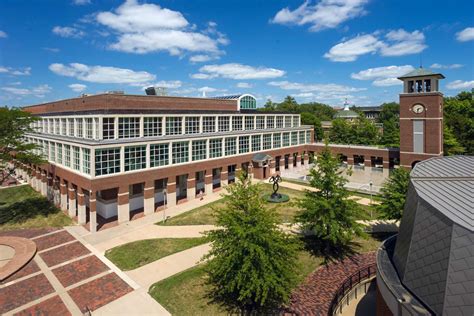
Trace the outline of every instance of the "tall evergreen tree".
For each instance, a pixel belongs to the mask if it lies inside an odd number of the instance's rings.
[[[397,168],[399,169],[394,169],[389,178],[385,182],[381,190],[381,203],[375,208],[381,213],[383,218],[387,219],[391,219],[400,220],[402,216],[409,184],[410,176],[409,178],[410,172],[402,168]]]
[[[205,258],[209,259],[207,265],[208,283],[211,289],[209,294],[212,299],[228,309],[230,313],[239,312],[245,314],[271,313],[283,303],[288,301],[291,291],[295,285],[297,264],[296,259],[298,244],[294,238],[280,230],[278,226],[278,219],[275,211],[265,207],[260,186],[252,184],[250,180],[239,174],[239,181],[227,187],[228,193],[224,196],[225,206],[216,210],[217,224],[221,229],[215,230],[207,233],[208,238],[212,241],[212,249]]]
[[[360,236],[364,235],[361,225],[356,222],[357,215],[361,210],[357,203],[353,199],[348,199],[349,193],[344,186],[348,182],[344,175],[344,171],[339,170],[339,159],[332,154],[326,141],[326,146],[320,154],[315,162],[315,166],[310,172],[311,177],[310,184],[316,191],[306,191],[304,197],[296,202],[301,210],[296,216],[295,221],[299,224],[306,235],[305,239],[307,249],[316,255],[323,255],[327,261],[334,259],[340,259],[353,252],[351,242],[354,236]]]

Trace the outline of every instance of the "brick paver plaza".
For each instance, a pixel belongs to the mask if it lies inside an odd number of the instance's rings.
[[[133,291],[132,287],[123,280],[102,261],[66,230],[60,229],[27,229],[0,233],[0,235],[16,236],[28,238],[36,243],[37,252],[33,259],[20,270],[0,283],[0,314],[13,315],[77,315],[89,311],[93,311]]]

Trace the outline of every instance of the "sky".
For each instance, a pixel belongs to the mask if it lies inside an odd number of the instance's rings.
[[[474,88],[474,18],[471,1],[351,0],[286,1],[274,0],[201,0],[197,1],[181,0],[2,0],[0,4],[0,105],[21,106],[110,91],[121,90],[128,94],[144,94],[144,88],[151,85],[166,87],[168,95],[185,96],[217,96],[249,92],[256,97],[260,106],[268,99],[279,103],[286,95],[292,95],[299,102],[319,102],[340,107],[346,99],[350,105],[371,106],[398,100],[402,83],[395,78],[421,66],[446,75],[440,90],[449,96]]]

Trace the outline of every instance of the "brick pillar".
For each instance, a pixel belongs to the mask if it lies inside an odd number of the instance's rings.
[[[288,159],[288,170],[292,170],[293,169],[293,165],[294,161],[293,155],[290,155]]]
[[[370,167],[372,166],[370,157],[369,159],[365,158],[364,163],[365,167],[368,168],[366,167]]]
[[[354,159],[352,155],[352,157],[348,156],[347,161],[348,165],[349,165],[353,166],[354,164]]]
[[[239,181],[239,175],[241,174],[242,170],[241,168],[236,168],[235,173],[235,183],[238,183]],[[221,187],[222,185],[222,171],[221,173]]]
[[[228,168],[222,168],[221,171],[220,175],[221,177],[220,182],[221,180],[221,187],[227,186],[228,184],[228,172],[226,169],[225,171],[223,170]],[[238,175],[237,174],[237,170],[236,171],[236,175]],[[237,177],[238,176],[236,176],[236,181],[237,179]]]
[[[167,191],[166,198],[167,207],[171,207],[176,206],[176,178],[174,177],[170,177],[172,178],[168,178],[167,186],[166,191]]]
[[[60,188],[59,186],[60,192],[60,206],[61,210],[66,211],[67,211],[67,196],[68,192],[66,183],[65,183],[64,179],[61,179],[60,182]]]
[[[207,169],[205,173],[205,193],[208,194],[212,193],[213,189],[212,180],[212,169]]]
[[[301,156],[299,153],[296,158],[297,160],[296,168],[299,168],[297,169],[301,168]]]
[[[61,200],[60,191],[59,180],[56,178],[54,178],[53,181],[53,186],[54,204],[58,207],[62,206],[61,205]]]
[[[189,174],[188,176],[187,183],[187,200],[189,201],[195,198],[196,194],[195,193],[195,178],[189,178]]]
[[[90,219],[89,226],[90,224],[89,229],[92,234],[93,233],[97,231],[97,217],[96,208],[97,204],[96,199],[96,191],[91,191],[90,193],[89,206],[89,212],[90,210],[89,217]]]
[[[305,168],[308,168],[309,162],[309,157],[308,153],[305,153],[303,157],[304,165]]]
[[[69,202],[68,209],[68,213],[70,217],[72,217],[76,216],[76,192],[72,184],[72,183],[69,182],[68,185]]]
[[[85,192],[86,190],[82,188],[78,188],[77,196],[78,206],[78,222],[81,226],[82,225],[86,224],[86,207],[85,202],[86,204],[85,197]]]
[[[130,215],[129,194],[129,186],[124,185],[119,187],[118,196],[118,222],[119,224],[130,221]]]
[[[147,180],[146,182],[145,180],[144,197],[144,214],[146,215],[153,214],[155,210],[155,187],[154,180]]]
[[[269,176],[273,175],[276,171],[276,163],[274,159],[272,159],[271,161],[270,159],[269,168],[269,173],[271,173],[267,176]]]
[[[41,176],[41,194],[46,197],[47,197],[48,186],[47,185],[47,175],[46,173],[42,173]]]
[[[33,178],[34,176],[33,187],[34,189],[39,192],[40,190],[41,176],[40,171],[36,170],[34,170]]]
[[[47,196],[48,200],[52,201],[54,204],[54,194],[53,179],[48,173],[47,175]]]

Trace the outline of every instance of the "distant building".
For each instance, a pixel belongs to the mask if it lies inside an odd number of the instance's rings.
[[[398,236],[390,237],[377,252],[377,316],[406,315],[453,315],[470,316],[474,315],[474,157],[457,156],[433,158],[418,163],[412,171],[409,189]]]
[[[352,110],[350,110],[348,102],[347,103],[347,99],[344,104],[344,106],[343,110],[338,111],[334,116],[334,119],[338,119],[338,118],[346,120],[350,122],[352,122],[358,119],[359,118],[359,114],[356,112]]]

